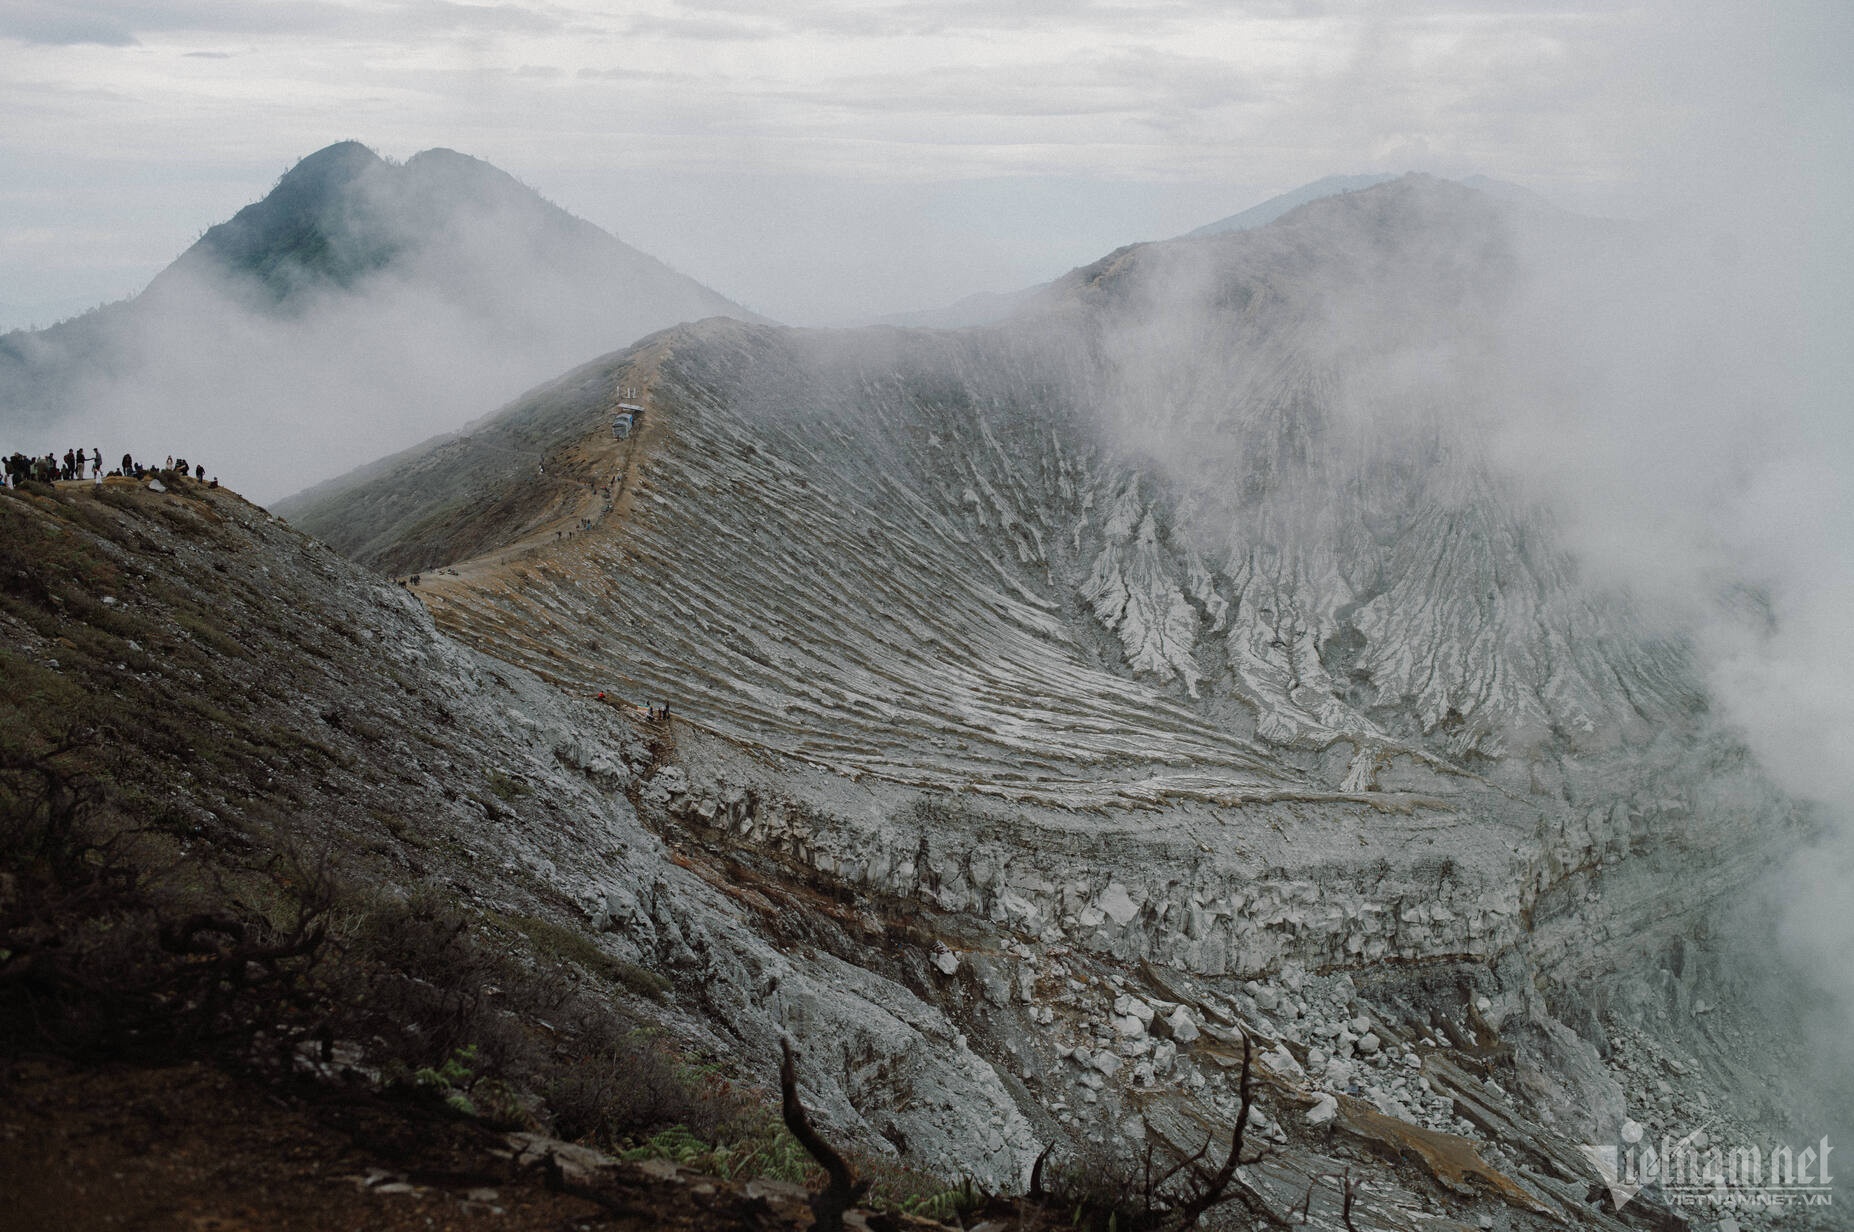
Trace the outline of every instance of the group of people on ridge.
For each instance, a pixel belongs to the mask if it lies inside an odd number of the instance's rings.
[[[3,458],[5,486],[13,488],[26,481],[46,482],[83,480],[88,469],[90,477],[99,482],[104,478],[126,477],[140,480],[151,475],[188,478],[189,466],[186,459],[169,456],[161,467],[146,466],[135,460],[129,452],[123,455],[120,468],[104,474],[101,451],[93,448],[87,456],[85,449],[68,449],[60,460],[53,452],[42,456],[30,456],[17,452]],[[200,481],[206,480],[204,464],[192,467],[192,477]]]
[[[100,451],[93,450],[89,457],[82,448],[66,450],[61,461],[55,454],[49,452],[42,457],[25,455],[17,452],[4,459],[5,472],[9,486],[27,480],[45,482],[83,479],[87,466],[94,473],[100,473],[102,462]]]

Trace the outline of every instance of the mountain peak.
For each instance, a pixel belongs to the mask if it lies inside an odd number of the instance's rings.
[[[404,162],[401,172],[408,178],[423,181],[442,181],[459,183],[480,182],[522,187],[523,191],[532,193],[513,176],[484,160],[444,147],[434,147],[415,154]]]
[[[1187,233],[1184,238],[1199,238],[1231,231],[1252,229],[1269,223],[1298,207],[1312,201],[1333,195],[1361,190],[1396,179],[1390,172],[1355,175],[1329,175],[1299,188],[1276,196],[1235,214],[1197,228]]]
[[[287,172],[266,197],[240,210],[232,219],[210,228],[176,266],[217,265],[226,271],[253,279],[280,302],[311,282],[328,282],[345,286],[391,259],[399,245],[380,241],[356,246],[346,221],[348,203],[366,181],[392,168],[371,149],[356,141],[342,141],[306,156]]]
[[[436,264],[456,270],[495,227],[485,228],[477,215],[495,211],[508,232],[501,239],[527,246],[530,256],[546,259],[549,244],[622,250],[633,264],[646,258],[557,207],[512,176],[486,161],[445,148],[423,150],[402,163],[386,160],[360,142],[344,140],[301,159],[266,196],[210,230],[176,264],[197,271],[204,269],[259,287],[275,307],[289,306],[306,290],[329,287],[349,289],[388,266],[427,251],[458,249]],[[732,307],[717,298],[706,311],[725,311]]]
[[[1271,198],[1237,213],[1192,230],[1179,238],[1199,238],[1262,227],[1315,201],[1367,191],[1392,182],[1444,183],[1466,187],[1501,201],[1546,209],[1554,208],[1540,195],[1519,185],[1478,174],[1457,179],[1421,172],[1395,173],[1381,172],[1349,175],[1337,174],[1327,176]]]
[[[376,152],[359,141],[346,140],[331,144],[300,159],[279,181],[278,188],[328,187],[349,182],[372,167],[385,163]]]
[[[408,168],[420,166],[442,166],[483,168],[501,175],[507,174],[486,161],[447,147],[433,147],[414,154],[403,164]]]

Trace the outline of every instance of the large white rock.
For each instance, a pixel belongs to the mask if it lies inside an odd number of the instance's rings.
[[[1263,1054],[1261,1058],[1264,1065],[1275,1074],[1284,1078],[1299,1078],[1305,1076],[1302,1068],[1285,1045],[1278,1045],[1275,1049]]]
[[[1112,881],[1105,889],[1095,905],[1104,915],[1123,928],[1139,914],[1140,905],[1133,899],[1125,886],[1117,881]]]
[[[1161,1075],[1170,1073],[1175,1066],[1177,1055],[1177,1045],[1171,1041],[1165,1040],[1158,1043],[1153,1049],[1151,1061],[1154,1071]]]

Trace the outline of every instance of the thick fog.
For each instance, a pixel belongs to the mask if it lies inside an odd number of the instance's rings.
[[[1330,202],[1249,241],[1240,275],[1260,290],[1256,301],[1230,295],[1230,272],[1204,249],[1150,254],[1154,274],[1107,343],[1115,382],[1103,402],[1122,449],[1150,460],[1173,481],[1196,526],[1227,529],[1199,546],[1220,556],[1264,543],[1331,545],[1349,529],[1335,509],[1382,511],[1413,489],[1426,499],[1501,500],[1550,529],[1589,588],[1626,599],[1649,631],[1688,642],[1719,720],[1748,746],[1782,789],[1809,803],[1822,832],[1804,851],[1784,854],[1789,836],[1769,836],[1780,868],[1721,911],[1731,933],[1711,938],[1779,1024],[1794,1015],[1815,1018],[1819,1090],[1854,1093],[1854,641],[1854,256],[1834,220],[1846,213],[1842,167],[1791,156],[1801,150],[1854,149],[1845,123],[1825,123],[1777,142],[1781,151],[1672,216],[1626,224],[1470,200],[1446,184],[1409,195],[1419,213],[1341,222],[1348,205]],[[1405,473],[1490,474],[1484,493],[1401,488]],[[1268,297],[1268,334],[1245,333],[1241,314]],[[1246,500],[1245,484],[1279,489],[1260,506]]]
[[[1772,905],[1789,968],[1777,978],[1816,983],[1839,1001],[1819,1030],[1841,1091],[1854,1085],[1854,884],[1854,492],[1854,372],[1847,345],[1854,322],[1854,264],[1844,235],[1824,225],[1838,210],[1840,168],[1825,164],[1775,169],[1738,187],[1643,235],[1632,255],[1579,264],[1545,248],[1530,254],[1527,289],[1506,341],[1514,363],[1512,400],[1497,442],[1506,465],[1557,508],[1579,560],[1604,584],[1626,588],[1692,637],[1719,710],[1782,787],[1813,803],[1827,828],[1819,844],[1795,856],[1747,916],[1753,946],[1759,907]]]

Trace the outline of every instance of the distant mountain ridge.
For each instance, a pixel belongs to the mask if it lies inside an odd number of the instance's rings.
[[[1183,238],[1195,238],[1264,226],[1303,204],[1341,193],[1361,190],[1398,178],[1393,173],[1368,173],[1349,175],[1331,175],[1268,199],[1237,213],[1186,232]]]
[[[1307,204],[1333,196],[1365,190],[1401,178],[1397,173],[1333,174],[1275,196],[1232,215],[1193,229],[1176,238],[1194,239],[1263,227]],[[991,324],[1002,321],[1030,308],[1044,292],[1062,280],[1058,279],[1013,291],[973,293],[945,306],[888,314],[875,319],[871,324],[948,329]],[[1555,206],[1539,194],[1520,185],[1478,174],[1455,181],[1497,200],[1533,209],[1556,210]]]
[[[718,315],[762,319],[725,297],[553,204],[493,165],[449,149],[431,149],[396,164],[356,141],[343,141],[303,158],[261,199],[211,228],[137,296],[46,329],[0,334],[0,431],[12,447],[78,434],[118,452],[201,455],[259,499],[271,499],[471,419],[566,367],[670,324]]]
[[[1179,238],[1197,238],[1264,226],[1302,206],[1327,197],[1364,190],[1400,178],[1398,174],[1385,172],[1345,175],[1331,175],[1268,199],[1238,213],[1194,229]],[[1498,200],[1531,208],[1556,209],[1544,197],[1520,185],[1478,174],[1454,181]]]
[[[1011,292],[976,292],[943,307],[888,314],[876,319],[873,324],[917,328],[961,328],[1004,320],[1024,307],[1050,284],[1045,283]]]

